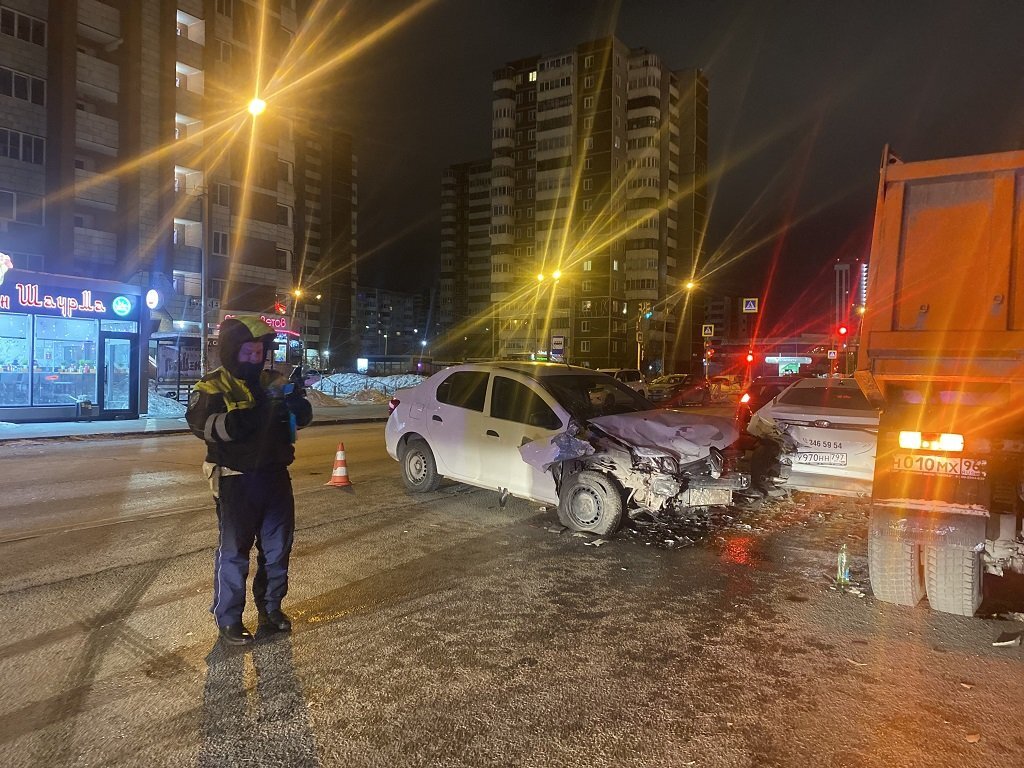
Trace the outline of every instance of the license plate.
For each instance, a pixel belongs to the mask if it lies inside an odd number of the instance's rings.
[[[834,466],[847,466],[847,453],[822,452],[805,452],[792,455],[793,464],[827,465]]]
[[[893,469],[896,471],[950,476],[982,478],[986,477],[987,461],[962,457],[949,457],[926,455],[896,454],[894,458]]]

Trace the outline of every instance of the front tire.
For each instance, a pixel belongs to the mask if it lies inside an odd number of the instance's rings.
[[[402,451],[400,459],[401,463],[403,480],[408,490],[414,493],[424,493],[433,491],[437,489],[442,479],[438,472],[433,454],[425,440],[417,437],[409,440]]]
[[[559,520],[564,526],[573,530],[601,535],[608,535],[614,532],[620,525],[623,512],[623,499],[621,490],[614,480],[599,472],[588,470],[584,470],[565,479],[559,496],[558,513]]]
[[[972,549],[953,547],[938,548],[929,546],[926,550],[925,574],[926,590],[930,606],[937,611],[964,616],[973,616],[982,602],[982,566],[980,554]]]

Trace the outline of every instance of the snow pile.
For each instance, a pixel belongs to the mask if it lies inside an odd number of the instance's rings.
[[[410,374],[376,377],[350,373],[340,373],[324,377],[312,388],[329,396],[357,402],[386,402],[397,390],[413,387],[425,380],[424,376]]]
[[[173,399],[157,394],[152,386],[149,393],[147,416],[151,418],[179,418],[185,416],[186,404]]]

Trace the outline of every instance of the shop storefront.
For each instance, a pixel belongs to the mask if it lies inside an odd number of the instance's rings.
[[[140,333],[148,313],[144,307],[139,286],[19,270],[8,260],[0,270],[0,421],[17,422],[66,421],[84,418],[109,419],[138,418],[140,382]]]

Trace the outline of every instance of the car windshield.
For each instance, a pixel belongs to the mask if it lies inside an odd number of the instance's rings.
[[[692,377],[687,375],[669,375],[660,377],[654,380],[653,384],[658,385],[680,385],[689,383]]]
[[[842,386],[820,386],[818,387],[793,387],[780,396],[778,400],[779,404],[837,409],[870,411],[874,410],[865,397],[858,388]]]
[[[647,400],[636,392],[618,381],[602,373],[596,372],[591,375],[558,375],[546,376],[541,379],[542,384],[569,413],[577,422],[600,416],[653,410],[654,406]]]

